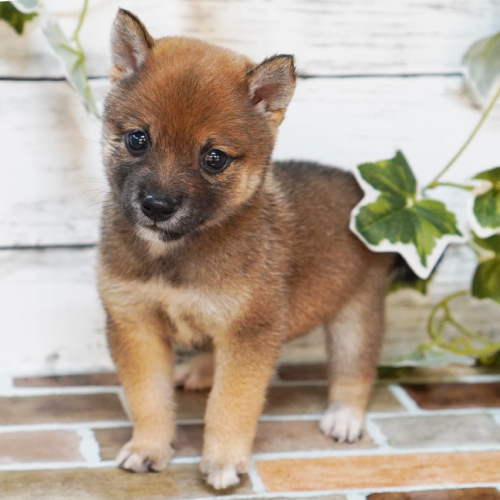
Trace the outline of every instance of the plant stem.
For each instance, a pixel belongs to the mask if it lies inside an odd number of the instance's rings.
[[[436,176],[432,182],[423,189],[423,191],[437,187],[439,185],[438,181],[445,173],[456,161],[467,147],[473,139],[477,133],[495,105],[500,96],[500,84],[495,94],[487,107],[484,111],[478,123],[467,140],[466,141],[455,155],[448,163],[440,173]]]
[[[78,24],[72,37],[80,51],[82,51],[79,40],[79,36],[88,8],[88,0],[84,0],[84,4],[81,12],[79,17]]]
[[[456,183],[448,182],[437,182],[431,187],[430,185],[425,188],[425,189],[437,187],[452,187],[468,191],[472,191],[475,187]]]

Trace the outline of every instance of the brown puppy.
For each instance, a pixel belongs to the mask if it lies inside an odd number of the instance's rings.
[[[393,256],[371,253],[348,229],[350,211],[363,196],[352,175],[336,169],[301,163],[270,163],[277,130],[295,89],[294,59],[289,55],[274,56],[257,65],[233,52],[189,38],[153,39],[135,16],[120,9],[112,32],[112,87],[106,101],[103,139],[104,159],[111,190],[103,220],[98,272],[101,296],[108,315],[108,340],[127,397],[134,423],[133,439],[122,448],[117,460],[121,467],[135,472],[164,469],[172,455],[171,443],[174,437],[174,355],[171,342],[212,344],[215,360],[212,389],[206,411],[202,470],[215,488],[225,488],[239,481],[238,474],[247,471],[256,426],[282,342],[324,323],[330,362],[329,406],[320,424],[322,431],[343,442],[359,438],[377,361],[383,330],[384,297]],[[203,368],[211,380],[212,358],[208,354],[182,369],[178,377],[194,386],[204,384],[198,379]]]

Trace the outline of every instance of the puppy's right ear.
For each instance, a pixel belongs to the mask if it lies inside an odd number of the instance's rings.
[[[111,35],[112,65],[110,76],[112,82],[120,79],[137,71],[146,59],[154,44],[154,40],[139,19],[130,12],[124,9],[119,9],[118,13],[114,22]]]

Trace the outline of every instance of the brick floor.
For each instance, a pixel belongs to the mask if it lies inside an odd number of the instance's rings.
[[[114,468],[112,461],[122,445],[130,439],[132,428],[123,424],[127,417],[116,391],[116,374],[91,374],[15,379],[12,388],[0,393],[0,498],[10,500],[46,499],[55,500],[147,500],[219,497],[235,494],[249,500],[272,496],[272,500],[283,500],[291,494],[295,499],[338,500],[500,500],[500,376],[490,372],[487,383],[466,384],[448,381],[462,375],[481,377],[483,372],[469,367],[381,370],[382,382],[376,385],[370,400],[367,427],[362,440],[352,445],[337,443],[319,432],[318,420],[326,405],[325,365],[289,365],[278,369],[277,384],[270,388],[254,445],[254,467],[249,476],[242,476],[242,483],[226,492],[217,493],[206,485],[198,467],[203,441],[203,419],[208,391],[176,393],[178,422],[174,460],[166,471],[158,474],[131,474]],[[404,382],[397,391],[384,384],[384,378],[396,385],[400,377]],[[407,404],[412,397],[418,405]]]

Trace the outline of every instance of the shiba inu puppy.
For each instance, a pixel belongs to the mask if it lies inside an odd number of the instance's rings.
[[[134,426],[132,440],[123,447],[116,460],[122,468],[138,472],[164,470],[172,455],[171,443],[174,437],[174,342],[210,346],[212,351],[178,369],[177,382],[192,388],[213,384],[206,409],[202,467],[209,483],[219,490],[234,485],[248,468],[256,427],[282,343],[322,323],[326,334],[330,374],[329,401],[319,428],[338,441],[354,441],[360,437],[383,334],[384,298],[393,255],[371,253],[348,228],[350,212],[363,195],[352,175],[337,169],[302,162],[274,163],[270,162],[277,132],[295,88],[294,57],[280,54],[257,64],[233,52],[195,39],[176,37],[154,40],[134,14],[120,9],[112,29],[112,86],[105,104],[103,154],[110,190],[103,218],[98,273],[100,292],[107,314],[107,339],[130,406]]]

